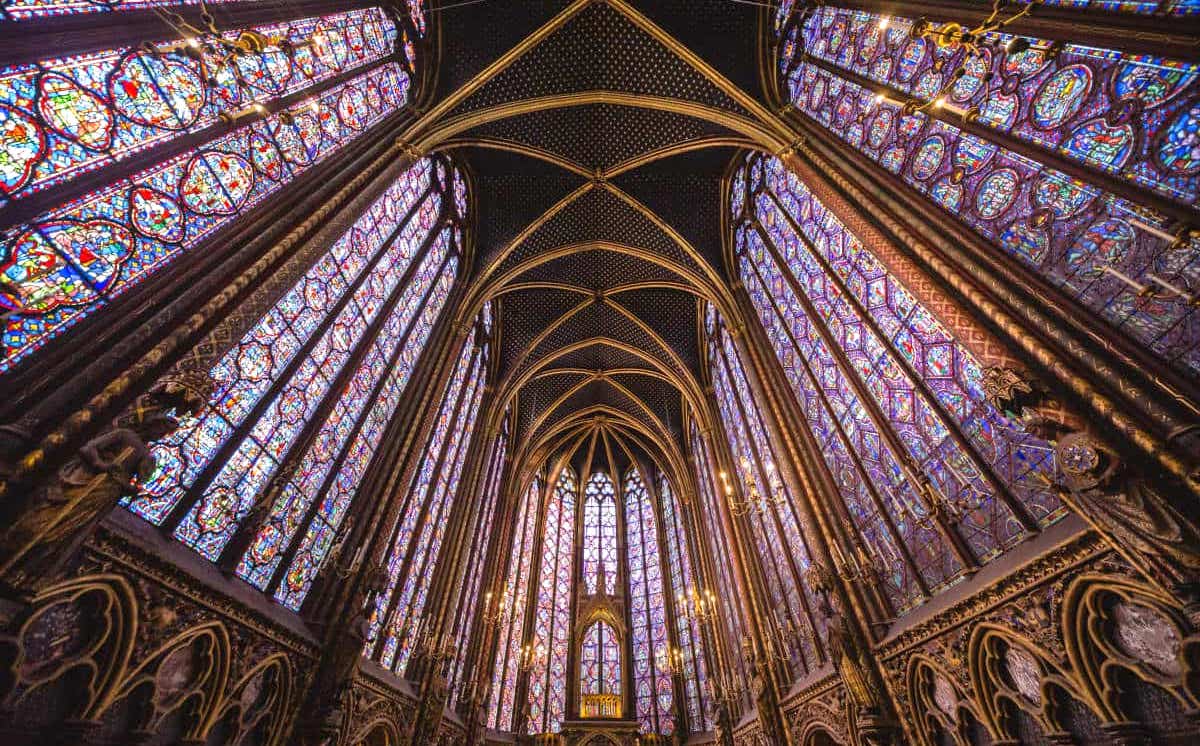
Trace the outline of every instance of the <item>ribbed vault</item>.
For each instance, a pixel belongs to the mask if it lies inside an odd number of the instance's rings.
[[[487,300],[495,301],[500,329],[495,417],[513,408],[521,469],[531,471],[575,439],[580,429],[617,437],[668,467],[681,462],[683,419],[703,412],[698,317],[703,300],[728,308],[729,294],[718,208],[728,165],[739,148],[779,149],[777,121],[764,109],[757,43],[761,15],[755,8],[722,0],[588,1],[520,4],[480,3],[469,12],[446,11],[441,18],[443,60],[434,107],[405,136],[416,148],[454,151],[471,173],[477,231],[472,283],[465,315]],[[729,43],[740,45],[739,54],[730,54]]]

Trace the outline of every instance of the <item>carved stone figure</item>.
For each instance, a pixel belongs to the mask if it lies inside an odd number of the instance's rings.
[[[378,595],[386,589],[388,578],[385,567],[377,563],[365,571],[361,581],[342,608],[351,610],[352,615],[347,623],[336,622],[329,628],[319,671],[305,710],[308,715],[305,725],[299,729],[306,744],[336,743],[351,709],[353,686],[364,646],[369,636],[370,620]],[[339,543],[320,576],[324,582],[335,584],[352,580],[359,569],[358,560],[345,557]]]
[[[1022,375],[1006,368],[986,368],[983,383],[989,402],[1020,421],[1029,432],[1054,444],[1055,458],[1065,477],[1065,485],[1059,485],[1060,496],[1071,508],[1104,535],[1113,547],[1165,590],[1173,594],[1196,617],[1200,611],[1200,524],[1181,511],[1168,497],[1151,488],[1103,439],[1066,415],[1048,393]]]
[[[878,693],[872,681],[864,650],[856,632],[852,629],[848,620],[826,601],[822,601],[827,619],[827,643],[830,656],[839,673],[846,691],[855,707],[860,711],[875,711],[879,704]]]
[[[1118,550],[1182,602],[1190,606],[1200,603],[1200,532],[1196,525],[1142,480],[1131,474],[1116,453],[1086,433],[1070,433],[1061,438],[1056,445],[1056,457],[1064,472],[1069,490],[1063,497],[1074,509],[1106,535]]]
[[[130,410],[116,419],[111,427],[82,446],[76,455],[60,468],[53,483],[34,490],[27,505],[0,536],[0,584],[20,598],[29,598],[44,586],[60,578],[86,538],[122,497],[136,493],[139,483],[152,475],[156,465],[150,446],[179,428],[178,416],[197,414],[207,401],[212,383],[206,375],[187,372],[165,378],[138,399]]]

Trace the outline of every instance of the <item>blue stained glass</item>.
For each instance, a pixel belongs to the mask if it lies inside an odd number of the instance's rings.
[[[268,519],[238,567],[238,574],[256,586],[264,588],[282,557],[283,552],[321,490],[341,451],[349,441],[354,427],[386,373],[404,376],[398,380],[393,377],[389,383],[403,387],[409,368],[391,363],[394,358],[399,363],[400,344],[410,341],[410,331],[418,333],[418,340],[428,334],[428,325],[422,330],[412,328],[426,296],[438,279],[443,288],[451,283],[456,265],[442,266],[449,250],[448,231],[443,231],[431,247],[412,281],[406,286],[398,300],[396,306],[323,425],[309,449],[301,459],[295,474],[286,484],[272,509]],[[336,524],[346,506],[336,504],[347,501],[347,494],[333,496],[334,502],[318,514],[324,522]],[[425,240],[421,234],[410,234],[410,240]],[[440,302],[434,301],[434,308],[440,308]],[[309,530],[318,529],[314,523]]]
[[[644,733],[670,734],[674,731],[672,686],[669,670],[664,668],[670,649],[664,608],[665,600],[658,536],[658,521],[653,502],[645,483],[637,469],[632,469],[625,474],[623,492],[630,585],[630,603],[632,626],[633,679],[636,693],[636,714]]]
[[[396,65],[389,62],[287,109],[294,123],[288,124],[277,114],[238,128],[163,163],[97,189],[5,233],[0,241],[0,277],[21,291],[27,311],[6,321],[0,358],[0,373],[178,257],[272,194],[312,164],[322,161],[356,137],[358,132],[340,123],[335,110],[338,97],[348,87],[372,88],[370,122],[375,123],[405,102],[408,80]],[[278,163],[278,178],[255,170],[255,154],[266,140],[279,145],[277,134],[301,127],[296,122],[317,115],[330,125],[319,129],[306,164]]]
[[[0,204],[73,179],[84,173],[116,162],[146,149],[215,124],[222,113],[232,113],[253,103],[263,103],[392,54],[396,34],[394,25],[378,7],[226,32],[228,39],[250,30],[276,42],[263,54],[235,56],[226,64],[223,50],[201,48],[196,57],[174,51],[155,55],[138,48],[121,48],[0,68],[0,111],[8,123],[0,128]],[[363,94],[365,88],[353,86],[342,89],[338,107],[339,120],[359,130],[370,120],[372,107],[364,102],[354,114],[341,102]],[[351,31],[359,42],[337,59],[325,46],[309,40],[340,37]],[[257,62],[265,56],[285,64],[257,67]],[[291,59],[279,49],[280,42],[294,45]]]
[[[1171,219],[1155,210],[1107,192],[977,136],[965,134],[954,125],[918,114],[905,118],[914,123],[911,132],[889,130],[881,136],[878,146],[863,146],[862,151],[930,197],[1003,250],[1184,372],[1200,370],[1200,310],[1159,281],[1177,288],[1193,289],[1200,272],[1200,238],[1176,239]],[[1066,131],[1062,143],[1073,137],[1090,138],[1086,146],[1096,159],[1121,160],[1128,123],[1120,116],[1109,122],[1116,94],[1140,99],[1127,107],[1154,118],[1154,124],[1143,118],[1136,152],[1128,158],[1123,175],[1192,203],[1195,190],[1164,171],[1160,158],[1146,149],[1167,144],[1173,118],[1183,116],[1200,76],[1195,67],[1167,61],[1125,60],[1115,53],[1085,49],[1076,60],[1063,59],[1051,64],[1026,55],[1011,73],[1030,86],[1067,64],[1089,64],[1096,80],[1107,80],[1111,85],[1093,84],[1094,91],[1076,115],[1054,132]],[[1070,255],[1090,225],[1108,220],[1124,221],[1135,234],[1118,264],[1101,266]],[[941,137],[955,157],[943,160],[935,172],[923,180],[900,167],[933,134]],[[811,81],[838,77],[801,61],[791,79],[793,98],[801,109],[822,123],[829,119],[831,104],[811,111],[804,91]],[[889,103],[874,104],[872,92],[844,80],[846,95],[857,103],[856,117],[868,123],[898,110]],[[988,120],[987,105],[1005,95],[1000,92],[977,94],[985,97],[982,118]],[[1119,65],[1140,65],[1141,74],[1121,77]],[[1181,135],[1179,152],[1190,153],[1188,135]],[[1015,93],[1013,116],[1022,111]],[[1153,161],[1155,176],[1143,167]],[[1106,104],[1096,98],[1103,87]],[[1101,276],[1090,270],[1100,266]]]
[[[422,160],[388,188],[272,308],[209,371],[217,385],[209,407],[195,420],[185,421],[171,437],[155,445],[154,451],[159,467],[130,507],[151,522],[160,523],[216,455],[221,446],[245,420],[347,292],[364,272],[382,275],[393,271],[388,262],[408,263],[411,243],[386,241],[429,185],[431,164]],[[423,201],[420,212],[436,216],[436,196]],[[425,221],[418,216],[413,223]]]

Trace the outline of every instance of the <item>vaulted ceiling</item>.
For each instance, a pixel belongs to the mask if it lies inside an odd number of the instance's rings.
[[[544,457],[557,448],[583,449],[597,432],[628,445],[616,459],[645,447],[669,462],[683,436],[681,424],[688,401],[696,402],[702,389],[699,314],[703,298],[723,304],[728,297],[721,225],[722,183],[734,155],[741,147],[769,148],[785,137],[769,112],[760,72],[761,8],[733,0],[487,0],[438,12],[440,39],[438,75],[428,110],[411,132],[414,147],[452,152],[470,171],[476,208],[473,301],[495,300],[499,320],[498,393],[515,408],[518,446]]]

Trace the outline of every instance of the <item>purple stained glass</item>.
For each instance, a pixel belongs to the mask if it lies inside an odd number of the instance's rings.
[[[481,602],[482,584],[486,571],[485,562],[500,496],[501,480],[508,446],[507,415],[504,421],[505,429],[501,431],[492,447],[491,461],[487,471],[487,478],[482,483],[482,491],[473,502],[475,508],[470,549],[470,554],[460,577],[461,600],[457,607],[453,633],[457,650],[464,651],[469,649],[479,607]],[[459,655],[452,660],[449,681],[453,702],[467,694],[462,678],[468,659],[467,655]],[[488,608],[488,614],[497,607]]]
[[[350,293],[349,299],[284,384],[270,395],[255,422],[216,475],[212,477],[199,499],[176,529],[176,536],[210,558],[215,559],[304,429],[342,369],[354,356],[362,338],[389,297],[402,290],[399,285],[412,258],[428,233],[430,226],[420,219],[412,219],[404,226],[383,257],[361,285]],[[403,315],[407,310],[397,306],[395,313]]]
[[[444,304],[456,274],[458,260],[446,257],[448,242],[444,235],[432,246],[416,276],[399,299],[396,313],[387,323],[355,375],[370,379],[374,403],[351,442],[354,427],[348,421],[358,419],[368,400],[349,396],[361,389],[352,381],[301,463],[297,476],[288,482],[264,526],[238,568],[238,574],[259,587],[264,587],[282,558],[280,552],[285,550],[308,511],[315,511],[275,598],[291,608],[298,608],[352,498]],[[338,471],[328,478],[338,451],[345,450]],[[318,507],[315,502],[322,487],[325,494]]]
[[[596,472],[591,477],[585,487],[584,517],[582,558],[585,586],[589,594],[598,593],[601,574],[605,579],[604,592],[612,596],[615,592],[617,577],[617,549],[615,488],[612,480],[605,472]]]
[[[129,507],[149,521],[160,523],[206,469],[237,429],[244,426],[266,396],[309,346],[315,348],[321,323],[338,310],[340,304],[352,305],[352,287],[367,285],[366,276],[384,277],[395,271],[390,264],[406,265],[411,259],[412,243],[405,241],[388,241],[429,186],[431,162],[425,160],[415,165],[385,191],[331,247],[209,371],[217,386],[208,406],[196,419],[184,422],[174,435],[153,447],[158,469]],[[427,197],[411,224],[426,224],[437,212],[435,196]]]
[[[1016,138],[1100,172],[1105,172],[1190,207],[1200,194],[1200,166],[1196,166],[1198,120],[1195,98],[1200,86],[1200,65],[1068,44],[1055,56],[1036,38],[1030,50],[1009,56],[997,48],[968,61],[961,49],[942,50],[916,58],[911,79],[902,74],[900,61],[910,53],[909,19],[891,19],[880,59],[894,59],[896,64],[860,66],[842,60],[825,29],[837,19],[849,20],[845,47],[857,42],[879,18],[870,14],[826,7],[812,14],[799,47],[828,63],[917,96],[920,78],[941,75],[933,93],[943,90],[954,107],[979,110],[979,121],[996,132],[995,142],[963,132],[953,124],[916,113],[906,115],[889,102],[876,103],[874,92],[810,62],[788,63],[790,95],[798,108],[925,194],[1010,255],[1181,370],[1194,374],[1200,367],[1200,313],[1186,298],[1200,287],[1200,237],[1178,239],[1173,219],[1153,208],[1069,176],[1001,145],[1001,137]],[[817,84],[842,92],[836,107],[827,101],[811,105],[810,89]],[[852,137],[855,127],[899,120],[899,126],[877,129],[863,141]],[[944,155],[937,164],[920,151],[935,137],[944,141]],[[949,77],[960,64],[966,72],[959,80]],[[854,126],[834,126],[835,117],[852,121]],[[1102,245],[1110,251],[1090,253]]]
[[[521,651],[524,644],[525,612],[529,598],[536,527],[541,508],[542,480],[535,476],[522,498],[514,544],[516,551],[502,594],[505,601],[502,611],[499,640],[490,694],[488,724],[493,729],[511,731],[514,727],[515,690],[519,673]]]
[[[688,551],[688,543],[682,519],[682,509],[667,478],[660,473],[658,481],[658,492],[662,510],[669,580],[666,591],[674,594],[676,633],[683,660],[682,678],[684,683],[683,697],[690,727],[693,732],[704,732],[710,729],[708,714],[700,699],[707,685],[708,679],[703,653],[703,644],[699,622],[694,612],[695,600],[702,591],[696,584]]]
[[[620,643],[615,631],[609,624],[603,621],[596,621],[584,632],[580,655],[580,690],[583,695],[612,694],[621,695],[621,664]]]
[[[541,548],[541,567],[537,578],[533,629],[529,644],[533,661],[528,680],[528,714],[527,729],[530,734],[557,732],[565,716],[567,660],[571,636],[571,599],[573,583],[575,522],[578,486],[574,472],[565,465],[546,504],[543,541]]]
[[[402,674],[410,658],[431,579],[457,489],[483,391],[485,356],[471,343],[464,345],[454,372],[448,384],[438,418],[425,448],[415,487],[410,491],[403,520],[398,526],[388,558],[389,584],[370,623],[371,640],[382,633],[384,643],[375,658],[384,666]],[[387,603],[391,611],[382,608]]]
[[[314,163],[322,162],[363,131],[345,124],[336,110],[339,98],[350,89],[369,90],[367,114],[359,121],[365,126],[378,121],[405,103],[408,79],[395,64],[387,63],[288,108],[286,117],[275,114],[238,128],[143,171],[111,183],[7,231],[0,241],[0,276],[21,291],[26,312],[6,318],[0,362],[0,373],[178,257],[277,191]]]
[[[974,54],[963,45],[926,54],[922,51],[930,46],[924,39],[908,40],[911,19],[888,17],[880,54],[892,64],[864,65],[843,52],[878,42],[882,15],[826,6],[812,15],[805,25],[802,43],[819,58],[927,101],[944,94],[959,107],[978,109],[982,123],[1105,171],[1109,171],[1186,204],[1196,201],[1200,188],[1197,174],[1165,166],[1159,156],[1162,146],[1157,135],[1180,112],[1188,110],[1200,83],[1200,65],[1145,55],[1128,55],[1112,50],[1069,44],[1051,55],[1049,42],[1033,38],[1031,49],[1009,56],[1002,48],[1012,37],[1001,33],[984,34],[984,47]],[[823,25],[830,19],[848,30],[843,40],[830,40]],[[817,75],[810,85],[824,89],[837,81]],[[959,67],[967,72],[959,79],[951,74]],[[808,97],[810,107],[818,110],[822,105]]]
[[[922,596],[910,569],[915,567],[930,589],[946,584],[958,571],[944,542],[921,520],[928,507],[912,498],[902,458],[910,458],[963,513],[958,529],[979,558],[987,560],[1021,538],[1024,529],[998,500],[980,468],[989,469],[1037,521],[1046,524],[1062,516],[1062,506],[1031,471],[1054,472],[1049,444],[1027,435],[987,404],[981,387],[982,368],[852,234],[791,174],[773,159],[767,163],[765,186],[753,199],[753,209],[785,264],[781,267],[757,230],[739,230],[742,276],[844,498],[865,545],[885,571],[885,587],[898,610],[909,608]],[[895,453],[852,383],[857,378],[907,453]],[[951,427],[962,433],[971,453],[952,436]]]
[[[667,628],[663,577],[658,535],[658,523],[653,500],[641,475],[636,468],[627,472],[623,484],[623,495],[628,556],[633,664],[632,674],[635,692],[636,714],[644,733],[671,734],[674,729],[672,713],[673,691],[667,656],[672,655]]]
[[[393,53],[396,32],[393,22],[378,7],[230,31],[224,35],[231,40],[249,30],[273,41],[262,54],[235,56],[227,66],[217,48],[204,48],[194,57],[181,51],[155,55],[138,48],[121,48],[0,68],[0,162],[0,205],[52,186],[217,123],[219,114],[232,113],[254,103],[264,104]],[[353,129],[362,129],[372,108],[354,96],[362,87],[349,87],[338,98],[338,118]],[[255,141],[256,164],[268,173],[277,168],[278,153],[268,139]],[[175,203],[165,196],[159,202],[160,209],[175,210]],[[179,234],[178,219],[160,215]],[[292,45],[292,54],[286,54],[282,45]],[[141,232],[169,240],[143,228]]]

